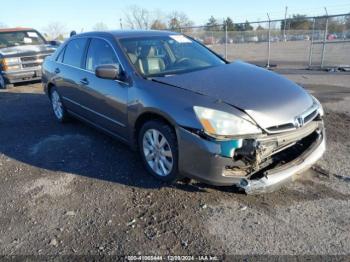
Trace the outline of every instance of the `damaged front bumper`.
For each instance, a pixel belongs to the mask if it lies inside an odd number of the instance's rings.
[[[288,182],[293,180],[297,175],[308,169],[316,162],[321,158],[324,153],[326,149],[326,142],[324,129],[315,142],[305,152],[295,159],[288,163],[279,167],[269,170],[265,172],[264,176],[258,179],[252,179],[250,180],[242,178],[238,186],[245,190],[246,194],[257,194],[271,192],[277,189],[284,184]]]
[[[256,140],[263,148],[263,153],[256,148],[257,157],[252,157],[251,165],[246,165],[250,168],[243,172],[231,168],[241,161],[236,161],[235,156],[228,156],[233,153],[227,148],[230,144],[237,153],[240,147],[243,149],[248,146],[241,140],[234,140],[229,143],[206,139],[190,131],[183,128],[178,128],[179,154],[179,171],[186,176],[202,181],[209,184],[224,186],[236,186],[242,189],[248,194],[256,194],[274,191],[284,184],[294,179],[296,175],[301,173],[312,166],[317,160],[321,158],[326,148],[325,137],[325,133],[322,120],[310,124],[306,127],[295,132],[286,133],[263,137]],[[275,152],[270,151],[273,144],[276,144]],[[256,168],[255,163],[260,166]]]

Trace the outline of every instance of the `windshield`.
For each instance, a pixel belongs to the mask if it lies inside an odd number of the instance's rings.
[[[225,62],[200,44],[183,35],[171,35],[167,36],[124,39],[120,40],[123,50],[125,51],[131,62],[140,73],[146,77],[159,76],[166,76],[184,73],[207,68],[225,64]]]
[[[0,32],[0,48],[11,47],[15,46],[28,45],[36,45],[45,44],[45,40],[36,31],[32,30],[30,31],[20,31],[4,32]]]

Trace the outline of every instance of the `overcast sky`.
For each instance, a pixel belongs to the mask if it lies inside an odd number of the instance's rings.
[[[67,30],[79,30],[89,31],[98,22],[102,22],[106,24],[109,29],[119,29],[120,24],[119,20],[124,17],[124,13],[128,6],[135,5],[147,8],[151,11],[160,10],[166,13],[176,10],[185,12],[196,25],[200,25],[205,23],[211,15],[220,19],[229,16],[236,22],[264,20],[266,20],[266,13],[269,12],[271,19],[276,19],[283,18],[285,6],[288,5],[288,14],[299,13],[311,16],[324,14],[324,7],[327,7],[329,14],[346,13],[350,13],[350,0],[344,0],[244,0],[173,0],[130,0],[126,1],[118,0],[58,0],[54,1],[42,0],[9,0],[11,1],[0,0],[1,12],[0,19],[0,23],[10,26],[27,26],[42,30],[45,26],[51,22],[59,22],[65,25]]]

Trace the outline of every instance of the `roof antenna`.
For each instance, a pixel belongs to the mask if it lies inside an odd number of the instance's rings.
[[[74,30],[70,32],[70,37],[75,36],[77,34],[75,30]]]

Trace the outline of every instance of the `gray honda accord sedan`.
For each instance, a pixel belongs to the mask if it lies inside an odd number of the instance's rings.
[[[296,84],[277,74],[256,66],[238,61],[231,64],[190,37],[177,33],[162,31],[112,31],[85,33],[71,37],[51,56],[46,59],[43,65],[43,83],[45,92],[49,96],[54,114],[58,121],[64,122],[70,117],[78,118],[126,143],[139,151],[145,166],[150,174],[164,181],[175,181],[182,178],[191,178],[215,185],[235,186],[250,194],[268,192],[274,190],[312,166],[325,152],[325,135],[323,121],[323,109],[318,100]]]

